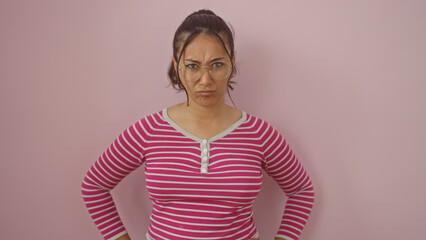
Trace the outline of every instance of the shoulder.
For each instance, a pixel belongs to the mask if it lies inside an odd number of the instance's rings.
[[[134,122],[133,127],[138,127],[151,128],[166,125],[168,125],[164,115],[164,109],[158,111],[147,114],[144,115]]]
[[[245,124],[252,124],[256,125],[259,124],[263,124],[270,125],[269,123],[262,118],[258,116],[251,113],[247,112],[243,110],[240,110],[242,114],[245,119]]]
[[[276,131],[276,129],[267,121],[260,117],[250,113],[244,112],[246,111],[241,110],[242,114],[243,112],[243,117],[245,117],[245,119],[244,123],[240,126],[246,128],[250,128],[257,132],[262,133],[273,131]]]

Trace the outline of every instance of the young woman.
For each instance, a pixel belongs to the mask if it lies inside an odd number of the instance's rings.
[[[119,135],[111,145],[92,166],[83,181],[82,194],[90,214],[104,238],[124,240],[130,239],[120,219],[111,196],[110,191],[130,172],[145,164],[146,186],[153,204],[150,227],[145,237],[149,240],[177,239],[182,240],[245,239],[260,239],[253,218],[252,205],[258,194],[262,183],[262,169],[275,180],[288,197],[280,226],[275,239],[294,240],[298,239],[309,217],[314,201],[314,191],[310,178],[284,138],[271,125],[260,119],[225,103],[225,96],[231,87],[231,80],[235,75],[234,38],[227,24],[210,10],[200,10],[188,16],[176,31],[173,42],[173,57],[169,75],[173,87],[186,92],[187,100],[142,118]]]

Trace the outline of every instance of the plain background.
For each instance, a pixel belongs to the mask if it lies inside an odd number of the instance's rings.
[[[303,1],[187,1],[114,1],[0,0],[0,102],[1,106],[0,229],[2,239],[101,239],[82,202],[80,184],[87,170],[118,134],[141,117],[184,100],[184,95],[168,87],[167,71],[172,57],[171,43],[175,29],[187,15],[200,8],[211,8],[235,28],[238,72],[232,97],[238,108],[269,121],[286,137],[310,174],[316,188],[316,201],[312,215],[302,235],[302,240],[425,239],[426,235],[426,125],[426,2],[421,0]],[[122,217],[134,240],[142,239],[148,225],[151,205],[144,186],[143,167],[127,177],[113,192]],[[262,240],[272,239],[277,230],[285,198],[273,181],[266,177],[261,193],[255,205],[255,218]]]

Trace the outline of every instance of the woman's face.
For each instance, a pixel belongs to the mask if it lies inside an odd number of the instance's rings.
[[[181,58],[179,66],[180,70],[178,70],[182,83],[187,91],[190,103],[191,104],[196,104],[205,107],[213,107],[224,103],[224,97],[227,91],[228,85],[227,79],[228,80],[232,70],[231,66],[231,62],[220,40],[215,36],[202,33],[193,38],[187,46]],[[221,74],[217,74],[220,68],[225,66],[229,68],[228,75],[224,78],[215,76],[217,75],[222,76]],[[190,78],[192,71],[197,72],[195,69],[201,69],[201,74],[199,78]],[[212,71],[216,71],[212,76],[209,70],[209,66]],[[173,60],[175,67],[177,67],[175,60]],[[235,61],[235,58],[231,61]]]

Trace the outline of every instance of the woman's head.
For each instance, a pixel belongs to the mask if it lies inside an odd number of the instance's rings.
[[[169,71],[169,77],[174,88],[178,90],[186,90],[184,85],[182,82],[182,76],[178,69],[182,62],[182,57],[188,45],[196,38],[201,34],[211,36],[217,39],[221,45],[222,45],[231,64],[231,72],[226,80],[228,87],[232,89],[231,83],[230,79],[235,75],[236,71],[234,63],[234,38],[230,28],[224,21],[223,19],[218,16],[213,12],[209,10],[200,10],[189,15],[181,24],[176,31],[173,40],[173,59]]]

